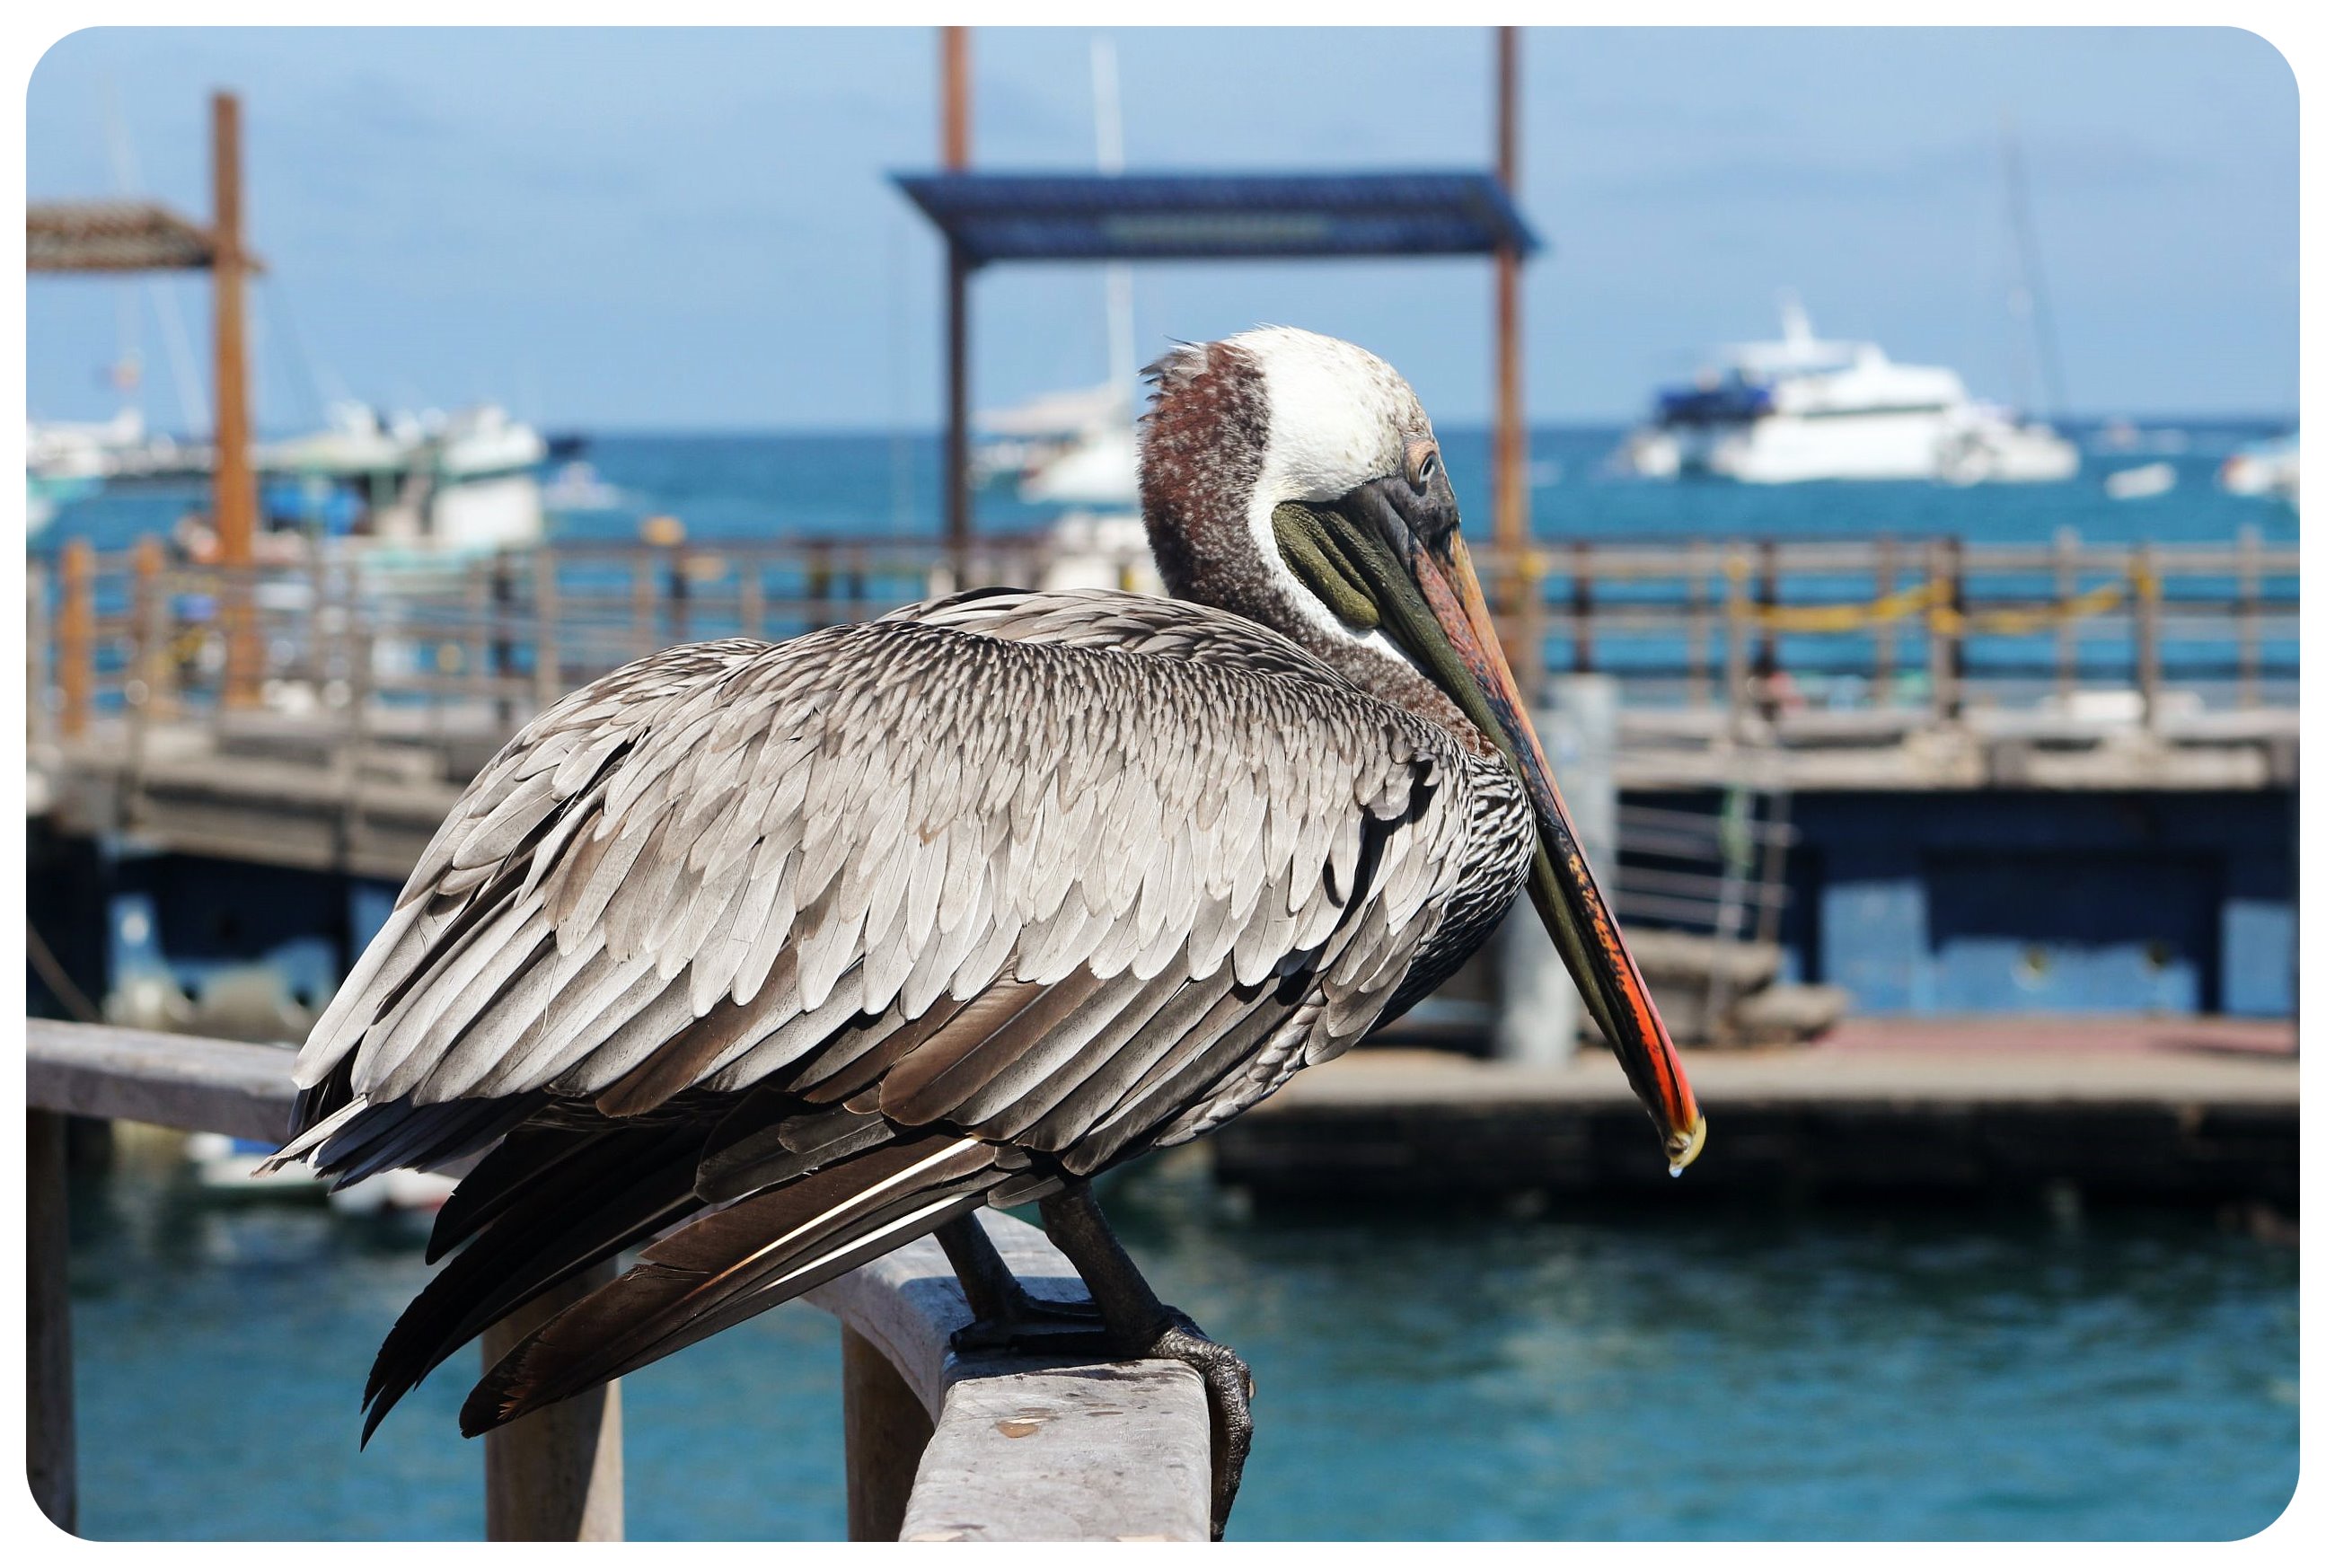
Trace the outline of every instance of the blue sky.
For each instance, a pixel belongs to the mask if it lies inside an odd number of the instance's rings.
[[[147,191],[206,212],[205,95],[219,85],[244,93],[252,237],[274,272],[259,293],[261,421],[296,425],[340,389],[379,404],[451,404],[492,395],[556,428],[878,427],[936,419],[939,253],[886,173],[935,163],[935,42],[918,28],[853,31],[86,30],[60,42],[28,87],[28,189],[33,199],[113,191],[106,104],[116,103]],[[1878,339],[1894,357],[1954,365],[1989,396],[2026,389],[2005,302],[2012,265],[1997,143],[2005,113],[2019,127],[2073,412],[2155,415],[2290,412],[2297,395],[2296,88],[2269,44],[2237,30],[1533,30],[1526,33],[1522,204],[1555,248],[1527,280],[1530,413],[1540,421],[1625,419],[1710,344],[1770,331],[1780,289],[1798,289],[1823,332]],[[1480,166],[1488,160],[1490,38],[1465,30],[1117,30],[1131,168]],[[1489,404],[1488,269],[1477,261],[1142,267],[1136,282],[1140,348],[1283,320],[1354,339],[1399,364],[1444,424],[1481,418]],[[988,167],[1089,167],[1093,153],[1088,32],[983,29],[974,37],[975,160]],[[1099,379],[1105,368],[1100,277],[1089,268],[996,269],[976,283],[975,379],[982,405]],[[123,284],[45,278],[29,285],[28,397],[36,416],[100,417],[114,403],[100,376],[121,339]],[[153,418],[178,423],[163,335],[148,303],[136,311]],[[207,326],[200,284],[173,283],[199,351]]]

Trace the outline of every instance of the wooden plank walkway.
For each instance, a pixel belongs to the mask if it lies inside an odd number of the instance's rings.
[[[1706,1155],[1676,1183],[1669,1180],[1647,1123],[1611,1055],[1586,1050],[1568,1067],[1522,1066],[1431,1052],[1362,1050],[1310,1072],[1211,1139],[1217,1178],[1262,1198],[1330,1201],[1542,1193],[1555,1198],[1625,1194],[1664,1203],[1716,1195],[1806,1194],[1955,1199],[2039,1194],[2058,1183],[2098,1198],[2298,1202],[2299,1070],[2291,1025],[2203,1019],[1852,1022],[1820,1046],[1690,1053],[1689,1074],[1711,1127]]]

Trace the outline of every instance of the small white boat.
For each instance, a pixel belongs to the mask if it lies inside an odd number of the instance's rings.
[[[2171,462],[2158,461],[2117,470],[2107,475],[2103,481],[2104,491],[2109,498],[2117,500],[2144,499],[2165,494],[2173,489],[2177,482],[2177,471]]]
[[[2221,465],[2216,479],[2222,489],[2231,494],[2270,497],[2298,506],[2299,485],[2299,444],[2298,432],[2249,444],[2233,452]]]
[[[2076,448],[2047,425],[2022,419],[1997,404],[1974,401],[1952,369],[1893,362],[1872,342],[1819,339],[1798,301],[1782,302],[1782,337],[1730,346],[1699,373],[1691,385],[1662,392],[1651,422],[1629,436],[1618,458],[1631,473],[1654,478],[1697,473],[1763,485],[1822,480],[1943,480],[1949,483],[2053,482],[2072,477],[2080,460]]]
[[[624,492],[601,478],[590,462],[576,459],[563,463],[542,489],[542,505],[550,513],[615,511],[625,503]]]

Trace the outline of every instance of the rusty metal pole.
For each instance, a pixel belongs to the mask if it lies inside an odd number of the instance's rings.
[[[1522,406],[1521,285],[1521,258],[1516,243],[1504,243],[1495,255],[1496,416],[1493,447],[1493,536],[1503,575],[1500,609],[1510,630],[1505,654],[1530,691],[1542,665],[1539,642],[1536,585],[1528,562],[1530,527],[1526,438]],[[1515,206],[1518,182],[1518,28],[1506,26],[1496,29],[1496,168],[1498,181]]]
[[[256,515],[256,489],[251,468],[244,307],[246,261],[243,228],[238,98],[223,91],[211,98],[213,203],[211,276],[213,286],[215,444],[211,512],[224,580],[220,605],[226,658],[223,700],[228,706],[248,706],[256,702],[259,684],[258,647],[251,610],[253,544]]]
[[[947,240],[947,299],[945,495],[945,533],[957,580],[963,569],[972,530],[968,424],[968,277],[972,264],[957,241]],[[960,25],[941,28],[943,64],[943,167],[949,172],[961,172],[968,168],[970,140],[968,29]]]
[[[60,700],[59,732],[66,738],[79,738],[88,729],[94,682],[95,625],[94,606],[95,554],[88,539],[78,537],[68,542],[61,552],[57,643],[57,661]]]

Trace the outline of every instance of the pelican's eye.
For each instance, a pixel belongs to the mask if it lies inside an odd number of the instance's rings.
[[[1424,440],[1409,442],[1405,456],[1405,476],[1410,485],[1417,490],[1426,489],[1437,475],[1440,464],[1439,454],[1434,442]]]

